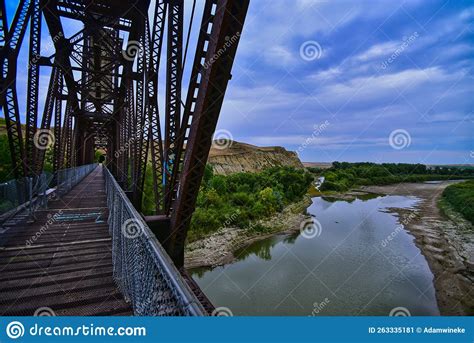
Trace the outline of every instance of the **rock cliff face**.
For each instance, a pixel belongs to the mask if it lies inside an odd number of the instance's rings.
[[[289,151],[282,147],[259,147],[244,143],[233,141],[227,141],[225,142],[219,141],[212,146],[209,156],[208,163],[212,164],[214,169],[214,173],[224,175],[240,172],[258,172],[271,167],[278,166],[291,166],[297,168],[305,168],[295,152]]]

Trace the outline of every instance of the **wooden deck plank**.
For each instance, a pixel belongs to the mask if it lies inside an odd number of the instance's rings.
[[[127,303],[118,289],[113,278],[112,249],[107,223],[109,212],[106,206],[105,181],[100,166],[62,198],[49,202],[47,210],[37,211],[34,222],[25,221],[14,227],[9,228],[0,235],[0,315],[33,315],[38,308],[49,307],[58,315],[132,315],[131,305]]]

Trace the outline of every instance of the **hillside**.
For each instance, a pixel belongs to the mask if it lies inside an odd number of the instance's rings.
[[[328,169],[332,167],[332,162],[302,162],[303,166],[307,168],[315,168],[324,169]]]
[[[226,175],[238,172],[258,172],[270,167],[281,166],[288,166],[298,168],[304,168],[296,153],[288,150],[282,147],[259,147],[252,145],[235,141],[227,141],[226,144],[220,145],[214,144],[210,151],[208,163],[212,165],[215,174]]]

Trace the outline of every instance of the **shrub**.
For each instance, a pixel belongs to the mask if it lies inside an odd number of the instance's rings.
[[[197,208],[193,217],[188,237],[190,241],[204,237],[221,227],[230,226],[245,228],[252,225],[252,221],[267,217],[282,209],[284,205],[300,199],[307,191],[313,179],[312,175],[303,170],[287,167],[269,168],[261,173],[238,173],[227,176],[215,175],[209,172],[210,177],[202,186],[197,201]],[[253,229],[258,230],[259,226]]]
[[[453,208],[464,216],[469,221],[474,224],[474,180],[464,182],[448,186],[443,192],[443,197]]]

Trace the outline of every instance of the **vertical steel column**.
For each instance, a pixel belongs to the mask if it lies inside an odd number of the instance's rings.
[[[130,138],[128,142],[128,146],[126,148],[126,152],[129,157],[128,160],[132,182],[132,188],[126,190],[133,191],[133,180],[136,174],[135,173],[136,148],[137,136],[136,117],[135,112],[133,79],[132,80],[130,75],[126,75],[127,81],[128,85],[126,86],[127,90],[127,98],[126,102],[127,106],[128,130],[128,135]]]
[[[177,151],[176,141],[179,131],[181,116],[182,61],[183,45],[183,10],[184,5],[182,0],[169,0],[167,43],[167,50],[166,97],[165,130],[164,163],[164,169],[165,197],[169,198],[168,194],[172,191],[172,185],[170,184],[171,176],[171,172],[174,165]]]
[[[61,137],[62,113],[63,79],[62,73],[58,69],[58,75],[57,86],[55,92],[55,109],[54,118],[55,116],[54,125],[54,134],[53,157],[53,173],[56,173],[59,169],[59,165],[63,163],[60,161],[61,155]]]
[[[5,1],[3,0],[4,1],[0,1],[0,49],[3,49],[6,44],[6,42],[8,34],[8,23],[6,10],[5,5]]]
[[[148,104],[147,108],[150,124],[150,144],[152,163],[153,184],[155,209],[156,214],[162,214],[164,209],[163,168],[163,144],[158,105],[158,73],[160,64],[162,48],[164,27],[167,7],[165,0],[157,0],[155,8],[150,45],[150,57],[147,82],[148,86]]]
[[[72,146],[71,147],[72,141],[72,117],[71,108],[69,100],[67,100],[63,126],[61,136],[61,155],[60,160],[59,169],[63,169],[65,165],[67,169],[70,168],[72,164],[71,152]]]
[[[34,142],[34,136],[37,130],[38,112],[39,77],[40,68],[38,63],[40,58],[41,14],[39,0],[32,0],[31,4],[32,8],[31,14],[30,27],[29,57],[28,74],[28,83],[26,117],[26,137],[25,141],[26,159],[26,163],[29,174],[34,174],[35,170],[35,162],[36,148]]]
[[[180,132],[177,138],[177,144],[175,162],[172,168],[172,174],[170,184],[171,192],[167,193],[166,206],[166,214],[170,214],[172,210],[172,206],[174,202],[179,183],[178,184],[179,176],[183,167],[184,159],[183,159],[188,141],[189,133],[193,116],[196,107],[197,95],[203,77],[204,67],[204,60],[206,56],[205,45],[209,46],[210,35],[207,31],[209,27],[213,24],[214,16],[213,8],[217,5],[217,0],[212,0],[205,3],[201,25],[201,34],[199,35],[189,84],[183,116],[180,127]]]
[[[51,70],[51,74],[43,112],[41,126],[41,130],[50,130],[52,115],[53,117],[54,105],[54,99],[57,89],[59,74],[59,68],[54,66]],[[35,160],[35,174],[41,174],[44,164],[45,150],[41,149],[38,149]]]
[[[184,263],[184,248],[187,232],[194,210],[199,189],[212,142],[212,138],[217,122],[228,83],[231,77],[231,71],[238,44],[248,8],[249,0],[218,0],[211,31],[210,40],[205,59],[203,75],[198,94],[188,142],[189,146],[186,150],[183,171],[180,177],[180,182],[177,197],[174,203],[171,218],[171,234],[165,245],[169,254],[179,269]],[[207,35],[207,28],[201,28],[200,35]],[[197,54],[204,53],[197,50]]]
[[[139,138],[137,142],[137,154],[134,183],[134,204],[137,209],[141,210],[142,206],[143,190],[148,157],[148,129],[149,121],[144,109],[145,90],[146,90],[145,84],[146,67],[145,50],[147,42],[146,26],[148,25],[148,20],[140,22],[139,45],[142,50],[138,53],[137,64],[137,70],[136,74],[138,78],[137,80],[136,95],[136,110],[135,110],[138,133]],[[129,42],[132,44],[136,44],[136,42]]]
[[[21,44],[23,40],[31,10],[30,1],[20,0],[18,7],[12,22],[11,27],[8,31],[8,35],[4,46],[0,52],[0,108],[2,108],[5,119],[10,149],[13,171],[16,178],[27,175],[28,173],[25,158],[23,136],[21,126],[16,86],[17,60]]]

